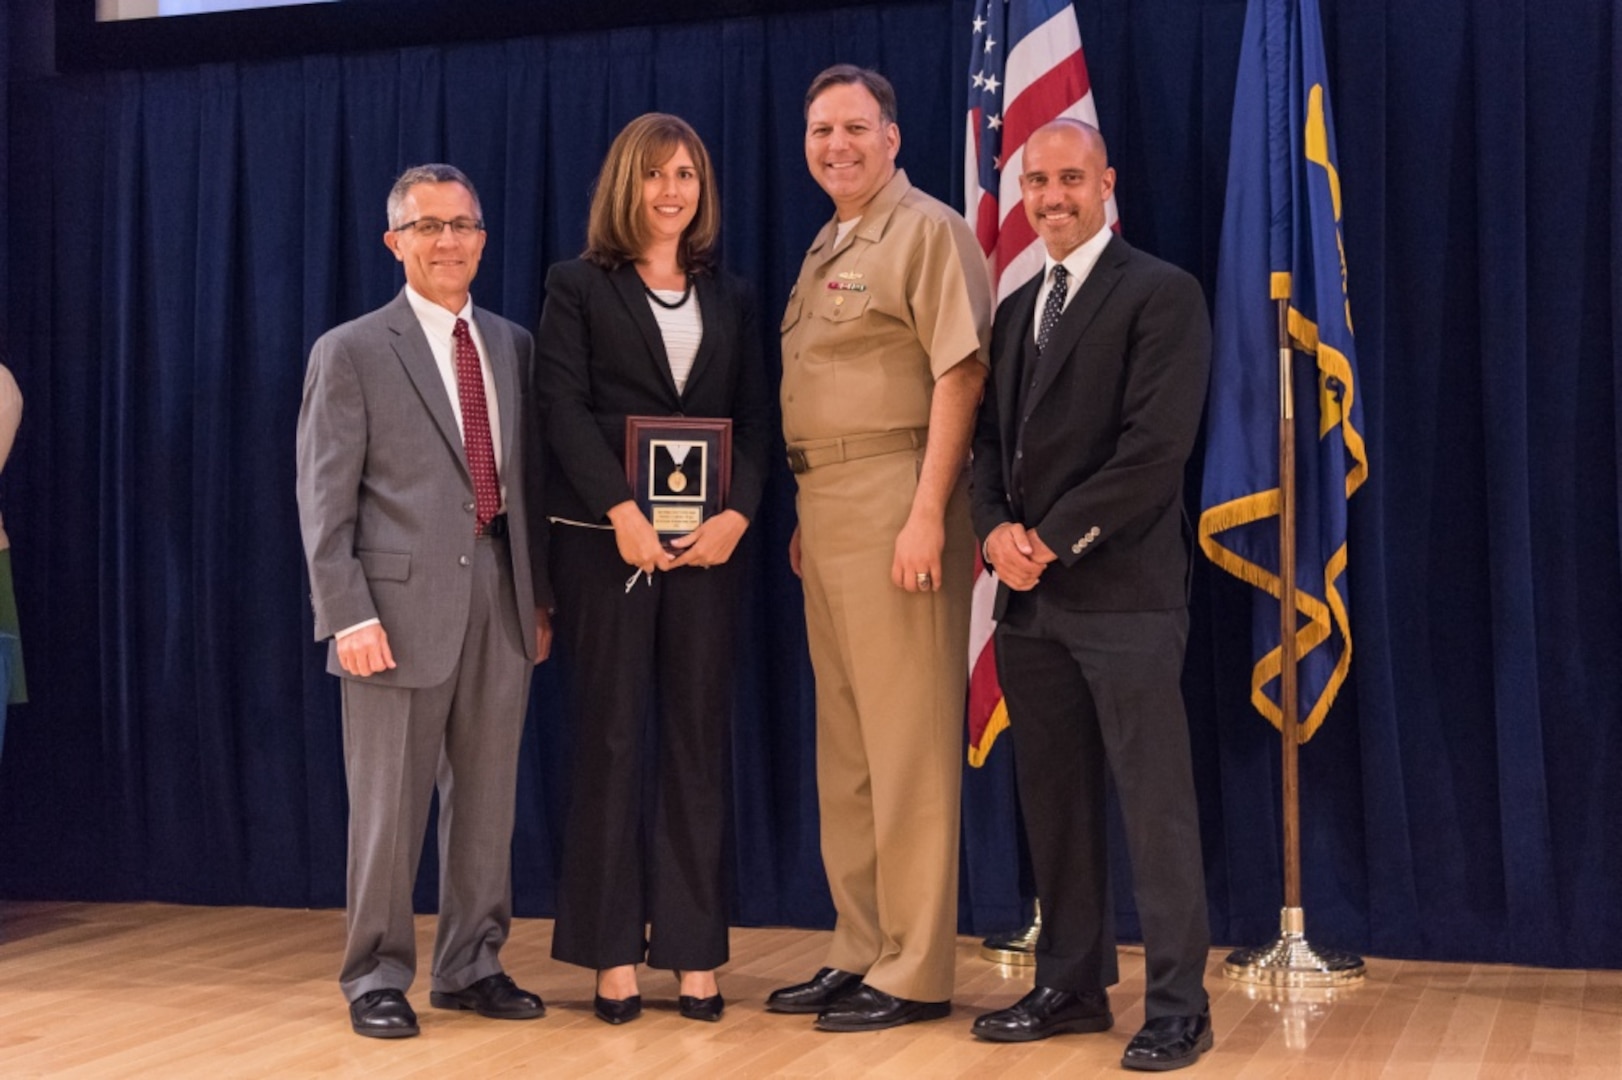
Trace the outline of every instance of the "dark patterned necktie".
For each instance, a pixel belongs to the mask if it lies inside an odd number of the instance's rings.
[[[1068,272],[1064,265],[1058,263],[1052,271],[1052,285],[1045,303],[1038,329],[1036,342],[1038,353],[1045,349],[1053,329],[1061,317],[1067,296],[1068,286]]]
[[[454,329],[456,379],[462,419],[465,452],[474,485],[476,508],[476,533],[481,534],[489,521],[497,515],[500,507],[499,483],[490,429],[485,390],[479,356],[466,321],[458,317]]]

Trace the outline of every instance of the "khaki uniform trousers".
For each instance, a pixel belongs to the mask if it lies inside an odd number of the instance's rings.
[[[861,974],[877,989],[911,1000],[940,1001],[951,997],[957,921],[959,824],[968,631],[974,544],[964,475],[948,503],[942,591],[910,594],[890,582],[894,542],[910,511],[923,452],[919,449],[815,468],[798,475],[803,577],[809,647],[816,680],[818,780],[823,858],[838,917],[827,965]]]

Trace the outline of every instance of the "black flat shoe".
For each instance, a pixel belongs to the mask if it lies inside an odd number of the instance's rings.
[[[1201,1054],[1211,1049],[1214,1043],[1208,1006],[1201,1014],[1190,1016],[1165,1016],[1148,1020],[1130,1042],[1121,1062],[1125,1068],[1146,1071],[1170,1071],[1194,1064]]]
[[[1079,992],[1038,986],[1013,1006],[983,1015],[974,1021],[971,1030],[976,1037],[994,1042],[1019,1042],[1040,1040],[1059,1033],[1094,1033],[1108,1030],[1113,1022],[1106,993],[1102,990]]]
[[[825,966],[809,981],[782,988],[771,993],[766,1000],[766,1010],[781,1013],[819,1013],[862,986],[861,975]]]
[[[607,1023],[617,1025],[632,1021],[641,1015],[642,1007],[640,994],[621,1000],[604,998],[600,995],[594,995],[594,1011],[597,1017]]]
[[[362,994],[350,1004],[352,1029],[359,1035],[375,1038],[400,1038],[416,1036],[419,1032],[417,1018],[402,991],[395,989],[381,989]]]
[[[876,1031],[915,1022],[940,1019],[950,1015],[950,1001],[924,1002],[896,997],[864,983],[856,990],[821,1012],[815,1024],[818,1030],[838,1032]]]
[[[724,1008],[724,999],[720,993],[703,998],[687,995],[680,995],[678,1001],[680,1015],[687,1019],[712,1022],[720,1021]]]
[[[497,973],[479,980],[460,991],[450,992],[433,991],[430,995],[430,1002],[435,1008],[474,1011],[487,1018],[518,1020],[538,1018],[545,1015],[545,1007],[540,997],[517,987],[506,973]]]

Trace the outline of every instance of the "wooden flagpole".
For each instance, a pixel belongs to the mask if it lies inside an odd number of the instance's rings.
[[[1280,685],[1284,890],[1279,936],[1262,948],[1236,950],[1228,956],[1223,970],[1228,977],[1246,982],[1286,987],[1309,988],[1335,987],[1360,981],[1366,972],[1362,959],[1354,954],[1312,948],[1305,938],[1301,891],[1298,753],[1299,749],[1297,616],[1296,609],[1296,440],[1292,374],[1293,350],[1288,331],[1288,298],[1277,300],[1279,401],[1279,526],[1280,622],[1282,665]]]

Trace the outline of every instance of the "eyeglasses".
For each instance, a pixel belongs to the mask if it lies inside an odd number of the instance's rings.
[[[396,227],[391,231],[400,232],[410,231],[425,239],[434,239],[440,236],[448,226],[456,237],[465,239],[484,229],[484,221],[468,218],[457,218],[449,221],[445,221],[432,217],[423,217]]]

